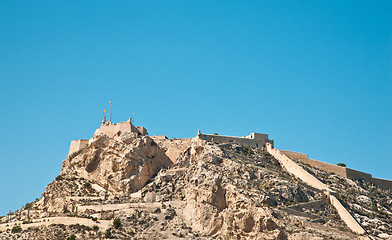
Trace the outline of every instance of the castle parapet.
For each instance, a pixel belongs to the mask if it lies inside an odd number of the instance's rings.
[[[129,120],[124,122],[117,123],[107,122],[103,122],[100,127],[100,128],[95,131],[94,135],[104,134],[111,138],[112,138],[117,135],[120,135],[122,131],[123,132],[131,132],[135,133],[139,136],[147,136],[148,134],[147,130],[143,127],[142,126],[138,127],[136,127],[132,124],[132,120],[130,117]],[[83,139],[75,140],[71,141],[71,143],[68,155],[69,155],[82,149],[87,147],[93,140],[94,142],[94,138],[90,138],[92,139]]]
[[[307,154],[283,150],[279,150],[289,158],[294,161],[298,161],[305,164],[312,166],[324,171],[334,173],[342,177],[356,179],[362,179],[374,184],[378,186],[383,188],[392,190],[392,181],[390,180],[375,178],[370,174],[349,168],[340,166],[308,158]]]
[[[75,140],[71,141],[70,147],[68,155],[72,155],[71,154],[80,150],[88,146],[89,142],[89,139],[78,139],[80,140]]]
[[[132,124],[132,120],[130,117],[129,120],[125,122],[116,123],[108,122],[103,122],[100,128],[95,131],[94,135],[99,133],[104,134],[110,137],[114,137],[119,132],[131,132],[136,133],[139,135],[148,135],[148,134],[147,130],[143,127],[136,127]]]
[[[139,127],[136,127],[138,131],[139,131],[141,135],[148,135],[148,133],[146,129],[142,126],[137,126]]]
[[[255,133],[251,133],[250,135],[245,137],[245,138],[254,139],[258,139],[269,140],[268,138],[268,134]]]
[[[199,132],[198,133],[198,137],[203,140],[208,140],[220,143],[235,143],[243,145],[247,145],[258,148],[265,148],[266,143],[270,143],[273,147],[275,141],[268,139],[268,134],[252,133],[248,136],[242,137],[238,137],[219,135],[203,134]]]

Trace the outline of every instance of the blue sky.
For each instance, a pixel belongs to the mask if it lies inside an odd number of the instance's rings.
[[[392,179],[392,1],[186,1],[0,1],[0,100],[1,107],[0,130],[0,215],[4,214],[38,198],[47,186],[59,173],[72,139],[90,138],[102,119],[102,110],[107,107],[110,99],[113,103],[113,122],[125,121],[135,112],[135,124],[145,126],[151,135],[162,134],[172,137],[194,137],[199,128],[202,132],[241,136],[257,131],[269,134],[277,148],[308,153],[312,158],[331,163],[343,162],[352,168],[370,173],[376,177]]]

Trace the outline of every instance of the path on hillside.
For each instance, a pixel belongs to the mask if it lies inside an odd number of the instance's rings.
[[[48,218],[32,219],[33,223],[27,223],[23,224],[23,221],[16,221],[9,223],[0,224],[0,232],[8,229],[12,229],[14,226],[19,225],[24,229],[31,227],[48,226],[52,224],[63,224],[68,225],[77,224],[84,225],[90,227],[97,225],[101,230],[105,230],[113,225],[111,220],[100,220],[96,222],[88,218],[72,217],[46,217]],[[93,210],[97,212],[102,211],[112,211],[116,214],[121,213],[129,213],[137,209],[144,209],[151,213],[157,208],[163,205],[159,202],[154,202],[150,203],[134,203],[116,204],[94,205],[89,205],[79,206],[79,211],[83,212],[87,210]],[[181,201],[169,201],[164,203],[167,206],[175,207],[177,211],[179,211],[183,202]],[[92,214],[94,216],[100,213]],[[163,216],[158,216],[161,218]]]
[[[87,210],[93,210],[97,212],[104,211],[113,211],[115,212],[127,210],[125,211],[132,211],[135,209],[144,209],[150,212],[154,211],[157,208],[162,206],[163,205],[159,202],[149,202],[145,203],[132,203],[116,204],[94,205],[88,205],[80,206],[78,207],[78,211],[83,212]],[[163,203],[167,206],[171,205],[170,206],[177,209],[181,208],[181,205],[185,202],[181,201],[168,201]]]
[[[97,222],[87,218],[69,217],[47,217],[49,218],[36,219],[35,222],[31,223],[23,224],[23,221],[17,221],[9,223],[0,224],[0,231],[3,231],[8,229],[12,229],[14,226],[18,225],[22,227],[22,229],[26,229],[30,227],[49,226],[47,225],[56,224],[63,224],[68,225],[77,224],[84,225],[89,227],[93,227],[94,225],[98,226],[101,230],[105,230],[110,227],[112,226],[112,221],[108,220],[100,220]]]

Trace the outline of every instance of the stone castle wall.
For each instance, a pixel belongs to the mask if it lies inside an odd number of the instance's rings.
[[[366,173],[349,168],[335,165],[308,158],[308,155],[306,154],[296,152],[279,150],[284,154],[291,159],[295,161],[299,161],[303,163],[319,169],[328,172],[334,173],[342,177],[356,179],[362,179],[386,189],[392,189],[392,181],[378,178],[373,178],[371,174]]]
[[[68,155],[72,155],[71,154],[80,150],[88,146],[89,142],[89,139],[78,139],[80,140],[75,140],[71,141],[70,147]]]
[[[304,159],[308,159],[308,154],[301,153],[297,152],[288,151],[284,150],[279,150],[287,156],[292,160],[296,161],[302,159],[300,160]]]
[[[305,170],[287,156],[284,154],[279,150],[275,148],[270,144],[266,144],[266,148],[267,150],[273,157],[279,161],[288,172],[297,177],[310,186],[320,190],[323,191],[329,191],[329,188],[325,184],[320,181],[314,176]]]
[[[141,135],[148,135],[148,133],[146,129],[142,126],[138,126],[140,127],[136,127],[138,131],[139,131]]]
[[[359,171],[349,168],[344,167],[346,170],[346,175],[348,178],[357,179],[363,179],[369,182],[372,182],[372,175],[370,174]]]
[[[338,174],[338,175],[343,177],[347,177],[346,168],[344,167],[339,166],[327,163],[312,159],[308,158],[307,154],[289,151],[280,150],[281,152],[291,159],[295,161],[299,161],[305,164],[307,164],[313,167],[316,167],[327,172],[332,172]]]
[[[265,134],[252,133],[251,135],[244,137],[240,137],[226,136],[220,135],[202,134],[198,134],[198,137],[203,140],[212,141],[220,143],[236,143],[242,145],[248,145],[254,147],[261,148],[265,148],[266,143],[270,143],[273,147],[274,141],[269,139],[268,140],[268,136],[269,135]]]
[[[391,189],[392,191],[392,181],[383,179],[376,178],[372,178],[372,181],[374,184],[386,189]]]
[[[132,124],[132,120],[130,117],[129,120],[125,122],[116,123],[108,122],[103,122],[99,129],[95,131],[94,135],[99,134],[104,134],[112,138],[113,137],[120,132],[131,132],[136,133],[139,135],[148,135],[148,134],[147,130],[143,127],[136,127]],[[89,139],[82,139],[71,141],[70,149],[68,155],[69,155],[82,149],[88,146],[93,140],[93,138]]]
[[[351,215],[347,210],[340,202],[335,196],[331,195],[329,198],[331,204],[337,211],[340,217],[347,225],[353,232],[360,234],[364,234],[366,232]]]
[[[119,132],[125,132],[127,131],[136,133],[140,135],[148,135],[148,134],[147,130],[143,127],[136,127],[132,124],[132,120],[130,117],[129,120],[125,122],[115,123],[107,122],[103,122],[100,128],[95,131],[94,135],[100,133],[106,134],[110,137],[116,136],[115,135]]]
[[[353,232],[360,234],[364,234],[365,232],[364,230],[358,223],[350,214],[339,201],[336,197],[331,194],[332,192],[328,187],[314,176],[309,173],[287,156],[287,151],[281,151],[272,147],[269,143],[266,146],[269,153],[281,163],[288,172],[297,177],[310,186],[314,187],[327,193],[331,204],[337,211],[340,217]],[[297,153],[293,152],[292,156],[297,157],[301,161],[300,155],[302,157],[307,154]]]

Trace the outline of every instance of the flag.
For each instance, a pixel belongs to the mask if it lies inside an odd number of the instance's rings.
[[[104,108],[103,113],[105,113],[106,109],[105,110]]]

